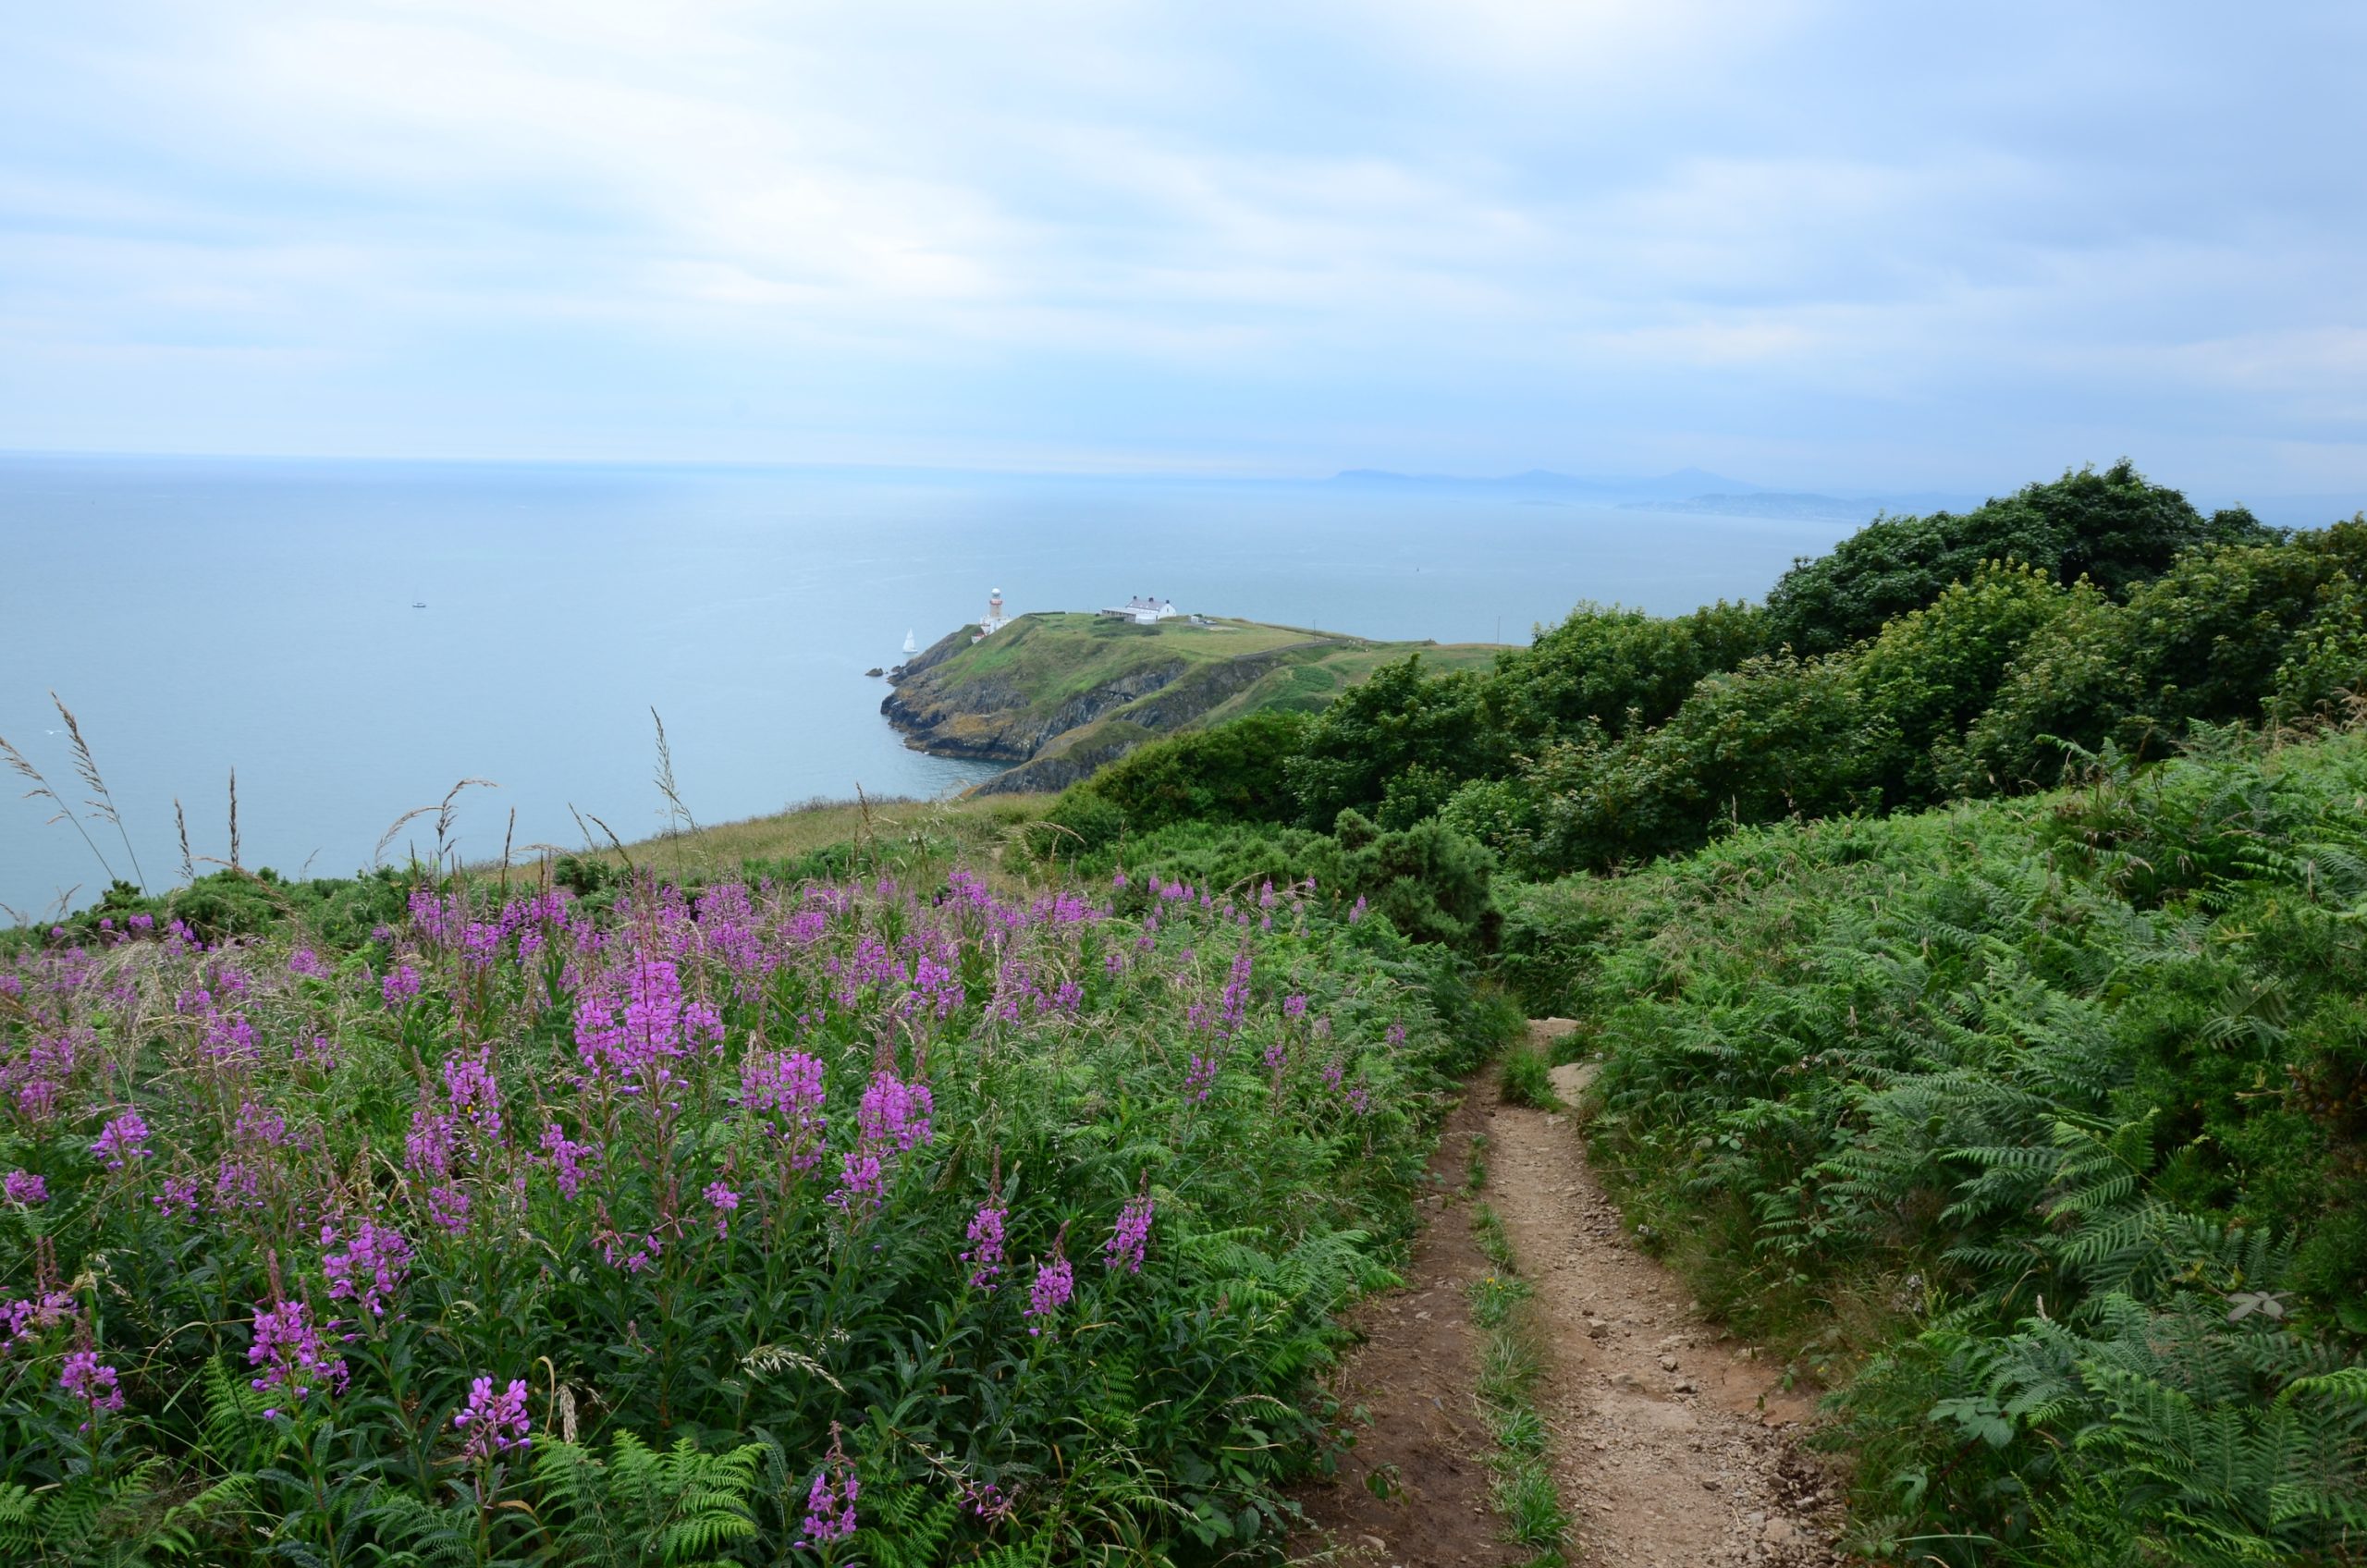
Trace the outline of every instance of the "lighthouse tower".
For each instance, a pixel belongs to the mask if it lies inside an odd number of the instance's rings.
[[[987,613],[978,623],[980,636],[990,635],[1009,623],[1004,612],[1004,600],[1000,587],[990,590]]]

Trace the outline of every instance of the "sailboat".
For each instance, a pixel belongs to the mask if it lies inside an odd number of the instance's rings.
[[[918,651],[913,630],[908,629],[908,632],[903,643],[901,651],[906,655],[915,655]]]

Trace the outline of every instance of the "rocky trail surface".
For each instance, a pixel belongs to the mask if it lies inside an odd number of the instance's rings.
[[[1589,1169],[1570,1117],[1501,1104],[1483,1084],[1451,1117],[1432,1168],[1436,1192],[1403,1290],[1361,1305],[1355,1325],[1366,1338],[1342,1371],[1339,1394],[1369,1419],[1334,1480],[1302,1495],[1312,1525],[1294,1546],[1296,1562],[1454,1568],[1528,1562],[1534,1555],[1512,1545],[1489,1501],[1490,1436],[1473,1389],[1483,1336],[1469,1318],[1467,1286],[1491,1268],[1472,1237],[1464,1179],[1475,1136],[1486,1139],[1485,1199],[1501,1218],[1521,1273],[1535,1289],[1530,1309],[1547,1365],[1534,1400],[1549,1431],[1555,1480],[1575,1524],[1564,1560],[1581,1568],[1694,1568],[1757,1564],[1808,1568],[1842,1562],[1829,1542],[1839,1517],[1839,1486],[1828,1464],[1800,1448],[1812,1400],[1782,1388],[1779,1371],[1697,1316],[1680,1281],[1633,1245],[1617,1211]],[[1570,1101],[1583,1089],[1585,1068],[1556,1068],[1556,1091]],[[1530,1026],[1540,1045],[1570,1026],[1547,1019]]]

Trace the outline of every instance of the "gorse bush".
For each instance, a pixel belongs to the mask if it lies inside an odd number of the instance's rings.
[[[1339,1337],[1331,1320],[1408,1230],[1440,1066],[1468,1051],[1443,1032],[1400,937],[1336,921],[1291,890],[1237,905],[1179,885],[1010,900],[960,872],[937,886],[716,884],[691,894],[640,880],[580,901],[553,888],[503,902],[463,880],[416,886],[385,925],[342,951],[290,918],[264,938],[218,943],[141,913],[21,953],[1,973],[0,1549],[14,1562],[263,1555],[319,1563],[1068,1561],[1083,1554],[1270,1550],[1288,1515],[1276,1486],[1317,1461],[1326,1411],[1308,1390]]]
[[[2367,1545],[2367,952],[2356,917],[2367,904],[2367,735],[2276,750],[2226,731],[2186,759],[2141,772],[2112,754],[2090,758],[2082,786],[2055,796],[1905,816],[1754,830],[1639,874],[1517,890],[1507,917],[1507,969],[1532,1006],[1588,1019],[1606,1054],[1595,1147],[1633,1217],[1691,1241],[1673,1254],[1711,1304],[1745,1327],[1793,1341],[1843,1380],[1838,1433],[1858,1448],[1860,1545],[1919,1562],[2069,1563],[2357,1561]]]

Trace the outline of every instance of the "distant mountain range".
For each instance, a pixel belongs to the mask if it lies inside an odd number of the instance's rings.
[[[1655,477],[1575,476],[1540,469],[1496,478],[1402,473],[1377,470],[1351,470],[1336,474],[1331,484],[1379,490],[1489,494],[1524,499],[1584,501],[1629,508],[1713,515],[1864,522],[1878,511],[1910,512],[1964,508],[1980,504],[1981,496],[1944,492],[1832,494],[1775,490],[1690,467]]]

